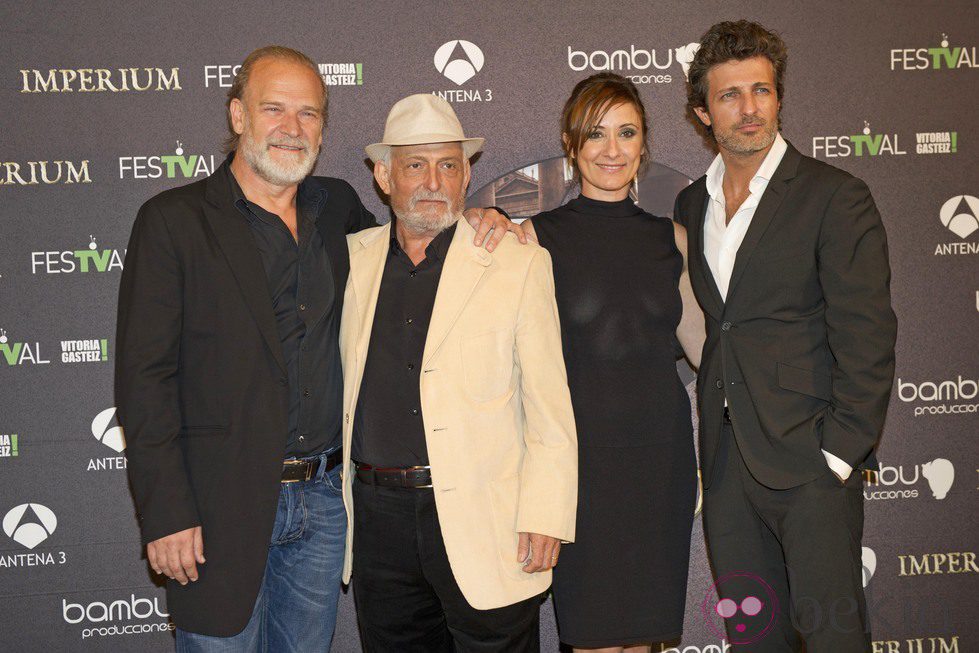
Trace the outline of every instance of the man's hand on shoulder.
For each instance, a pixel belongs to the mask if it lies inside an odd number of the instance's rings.
[[[505,215],[492,206],[485,208],[469,208],[464,211],[464,217],[477,232],[474,242],[475,245],[485,247],[487,251],[492,252],[503,238],[508,231],[513,232],[521,244],[527,244],[528,238],[536,243],[536,238],[532,231],[528,232],[521,225],[514,223]]]
[[[531,573],[550,570],[557,564],[561,543],[557,538],[534,533],[519,532],[517,559],[523,566],[523,572]]]
[[[147,557],[150,565],[156,573],[161,574],[178,581],[181,585],[185,585],[189,582],[198,580],[198,572],[195,564],[205,564],[201,526],[195,526],[155,540],[147,544]]]

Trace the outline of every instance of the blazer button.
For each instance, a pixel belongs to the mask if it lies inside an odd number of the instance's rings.
[[[730,330],[732,326],[731,322],[727,321],[726,321],[722,323],[721,327],[722,331],[730,331]]]
[[[721,379],[717,379],[715,382],[715,387],[718,389],[723,389],[724,385],[724,383]]]

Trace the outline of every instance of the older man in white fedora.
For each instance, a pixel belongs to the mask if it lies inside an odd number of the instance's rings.
[[[482,147],[482,138],[467,138],[449,103],[435,96],[420,93],[397,102],[388,116],[383,140],[367,147],[378,185],[390,197],[393,222],[348,237],[351,266],[340,333],[345,383],[343,494],[349,520],[344,580],[353,584],[363,644],[366,651],[538,651],[539,598],[549,586],[561,543],[574,538],[577,483],[576,435],[562,352],[549,253],[534,244],[521,246],[508,234],[492,253],[473,245],[473,229],[460,215],[470,175],[469,158]]]

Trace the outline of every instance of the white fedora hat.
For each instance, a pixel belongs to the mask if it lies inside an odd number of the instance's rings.
[[[480,150],[484,142],[484,138],[467,138],[454,111],[448,102],[434,94],[415,94],[398,101],[389,112],[382,141],[369,145],[365,148],[366,153],[375,163],[384,159],[391,146],[414,145],[451,142],[460,142],[467,160]]]

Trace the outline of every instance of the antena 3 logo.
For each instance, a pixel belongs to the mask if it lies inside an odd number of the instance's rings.
[[[914,416],[976,413],[979,409],[979,403],[972,402],[979,394],[979,382],[959,375],[953,380],[915,382],[905,381],[899,377],[897,381],[897,396],[902,402],[914,404]]]
[[[91,423],[91,435],[102,444],[120,454],[124,454],[126,446],[124,430],[122,426],[118,424],[116,417],[116,407],[111,407],[98,413]],[[127,461],[125,455],[89,459],[87,471],[122,470],[127,469]]]
[[[484,68],[485,58],[483,51],[475,44],[466,40],[456,39],[442,44],[436,51],[433,58],[433,62],[437,71],[458,86],[463,86]],[[453,89],[433,91],[434,94],[449,102],[493,101],[493,89]]]
[[[57,69],[40,70],[36,69],[20,69],[22,85],[20,93],[84,93],[95,92],[162,91],[180,91],[179,68],[174,66],[168,70],[155,67],[143,68],[119,68],[115,69],[99,68]]]
[[[2,519],[2,528],[4,533],[15,542],[31,551],[30,553],[0,554],[0,568],[15,568],[66,564],[67,558],[65,551],[51,551],[33,552],[33,550],[49,538],[57,530],[58,520],[52,509],[39,503],[23,503],[8,510]]]
[[[938,213],[938,218],[942,225],[964,241],[979,230],[979,198],[969,195],[956,195],[944,202]],[[979,253],[979,244],[974,238],[972,242],[957,241],[938,244],[934,252],[935,256],[944,255],[966,255]]]
[[[119,178],[148,179],[156,179],[165,176],[170,179],[178,178],[187,179],[210,175],[214,171],[216,164],[215,155],[193,154],[185,155],[182,143],[178,139],[173,154],[119,157]]]
[[[567,46],[567,57],[569,69],[578,72],[587,70],[598,71],[615,71],[620,72],[636,84],[648,84],[671,83],[674,75],[665,72],[659,73],[654,71],[667,71],[677,62],[686,76],[695,53],[699,47],[699,43],[689,43],[678,48],[654,49],[637,48],[633,43],[626,49],[619,49],[611,51],[598,50],[587,52]],[[650,69],[653,74],[627,74],[633,71],[646,71]]]
[[[945,500],[954,482],[955,476],[954,466],[948,459],[937,458],[919,465],[912,465],[908,470],[904,465],[886,466],[880,462],[877,470],[864,471],[865,488],[863,497],[867,500],[880,500],[918,498],[920,481],[925,480],[932,496],[937,500]]]
[[[65,622],[72,625],[86,623],[86,627],[81,630],[81,638],[142,634],[173,631],[175,627],[168,619],[169,615],[161,606],[159,597],[149,598],[137,597],[132,592],[129,597],[107,602],[95,601],[86,605],[79,603],[69,603],[66,599],[62,598],[62,617]],[[118,624],[110,622],[130,622],[141,619],[142,623],[128,623]],[[94,626],[87,624],[100,624]]]
[[[943,32],[940,47],[918,48],[903,48],[890,50],[890,70],[941,70],[979,67],[976,47],[950,46],[949,36]]]
[[[47,274],[102,272],[123,271],[126,249],[121,250],[101,248],[94,235],[89,235],[89,241],[86,247],[75,250],[56,251],[36,251],[31,253],[32,259],[32,274],[42,273]]]

